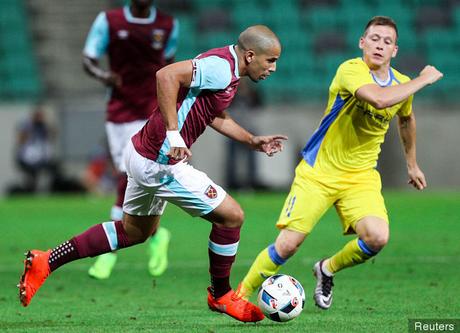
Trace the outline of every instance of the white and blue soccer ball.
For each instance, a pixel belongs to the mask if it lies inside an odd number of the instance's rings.
[[[278,274],[270,277],[265,280],[259,290],[258,297],[258,305],[266,317],[274,321],[285,322],[293,319],[300,315],[304,307],[305,301],[305,294],[302,285],[294,278],[288,275]]]

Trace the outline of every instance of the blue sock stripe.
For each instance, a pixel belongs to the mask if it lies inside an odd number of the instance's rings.
[[[365,242],[363,240],[359,239],[358,240],[358,244],[361,250],[366,254],[370,256],[375,256],[378,252],[377,250],[377,252],[369,248]]]
[[[283,259],[276,251],[274,244],[271,244],[268,248],[268,253],[270,258],[275,264],[279,265],[283,265],[287,260],[288,259]]]
[[[116,229],[115,224],[113,221],[109,221],[111,222],[106,222],[102,223],[103,228],[104,230],[111,249],[112,251],[117,249],[118,247],[118,241]]]
[[[238,242],[231,244],[221,245],[223,244],[218,244],[214,242],[209,239],[208,244],[208,248],[213,252],[219,255],[224,256],[235,256],[238,248],[239,242]]]

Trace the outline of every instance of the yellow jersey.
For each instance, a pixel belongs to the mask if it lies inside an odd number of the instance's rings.
[[[367,170],[376,167],[378,156],[391,120],[396,114],[403,116],[409,116],[412,111],[412,104],[413,96],[402,102],[384,109],[377,109],[368,103],[357,99],[355,93],[361,87],[367,84],[377,84],[383,87],[400,84],[409,81],[410,78],[400,73],[394,69],[390,68],[387,82],[381,82],[373,74],[362,58],[355,58],[346,61],[340,65],[334,78],[329,88],[329,97],[327,107],[319,126],[307,143],[302,152],[303,159],[313,168],[322,173],[334,174]]]

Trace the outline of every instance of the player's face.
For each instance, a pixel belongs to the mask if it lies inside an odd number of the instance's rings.
[[[247,74],[252,81],[257,82],[261,80],[264,80],[274,72],[276,71],[276,63],[281,53],[281,47],[278,45],[274,45],[269,49],[264,52],[256,53],[251,51],[251,53],[246,55],[246,60],[248,64],[247,69]]]
[[[150,7],[153,5],[153,0],[131,0],[132,4],[137,7],[141,8],[145,8]]]
[[[389,26],[375,25],[369,27],[366,34],[360,39],[359,46],[363,51],[363,58],[370,68],[373,69],[389,65],[391,58],[395,57],[397,53],[398,47],[396,44],[397,40],[396,32],[394,28]]]

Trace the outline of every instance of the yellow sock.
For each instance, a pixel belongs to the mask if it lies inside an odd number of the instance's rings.
[[[258,289],[265,280],[267,278],[277,273],[282,265],[275,264],[270,257],[268,248],[261,251],[253,263],[244,279],[241,284],[240,294],[246,299],[248,299],[254,291]]]
[[[363,241],[357,238],[347,243],[339,252],[338,252],[330,258],[326,265],[327,270],[333,274],[345,268],[354,266],[360,264],[364,262],[377,253],[370,249]]]

